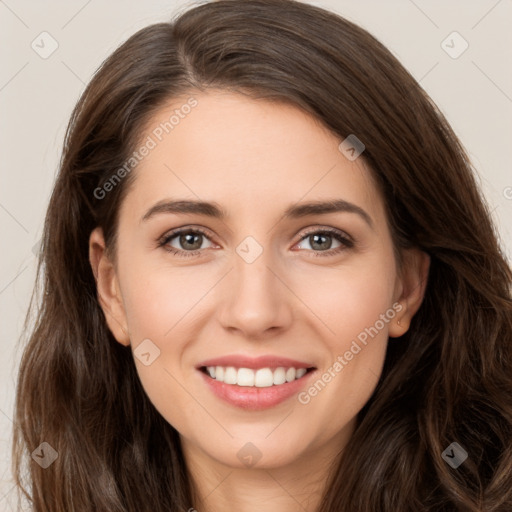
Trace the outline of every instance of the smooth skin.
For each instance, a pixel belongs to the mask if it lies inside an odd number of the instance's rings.
[[[100,227],[90,235],[90,258],[107,324],[118,342],[135,349],[148,338],[161,352],[148,367],[134,356],[141,383],[158,412],[179,432],[188,467],[199,493],[192,506],[201,512],[297,511],[300,507],[313,512],[318,505],[331,464],[353,434],[356,416],[373,393],[383,366],[388,341],[405,333],[423,300],[430,261],[426,254],[413,248],[405,252],[403,267],[398,268],[382,197],[362,157],[350,162],[338,148],[342,140],[301,109],[220,90],[194,93],[198,104],[135,168],[135,180],[120,208],[116,262],[109,259]],[[320,377],[351,345],[352,341],[398,301],[402,310],[306,405],[295,396],[265,411],[242,410],[221,400],[209,390],[195,366],[206,359],[232,354],[255,357],[269,353],[312,363]],[[289,205],[336,199],[347,201],[367,212],[372,225],[356,212],[337,212],[290,219],[282,217]],[[223,220],[200,214],[161,212],[141,220],[153,205],[171,199],[215,202],[227,212]],[[140,140],[144,140],[187,98],[176,98],[152,118]],[[252,237],[264,252],[249,264],[236,250],[247,237]],[[178,235],[159,247],[159,241],[175,228],[202,228],[208,235],[184,240]],[[256,464],[248,467],[236,454],[250,441],[262,455]],[[354,242],[346,245],[328,234],[315,241],[314,234],[331,227]],[[165,247],[181,251],[185,256],[170,253]]]

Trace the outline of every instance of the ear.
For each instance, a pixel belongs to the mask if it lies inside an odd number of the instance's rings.
[[[403,264],[398,277],[396,294],[397,300],[403,308],[397,310],[397,314],[392,323],[390,323],[389,334],[390,337],[397,337],[401,336],[408,331],[412,319],[420,307],[424,297],[427,284],[430,265],[431,260],[429,255],[417,248],[404,250],[402,253],[403,257]]]
[[[118,281],[114,265],[108,258],[102,229],[98,227],[92,231],[89,240],[89,259],[96,282],[98,299],[105,316],[108,327],[118,342],[126,346],[130,345],[130,341],[126,319],[126,315],[121,295]]]

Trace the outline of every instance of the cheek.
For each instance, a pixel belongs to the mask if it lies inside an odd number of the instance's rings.
[[[148,262],[138,268],[134,265],[127,270],[123,288],[123,299],[129,331],[136,345],[138,339],[152,336],[160,340],[165,340],[172,337],[173,331],[194,316],[194,308],[209,289],[211,279],[199,277],[198,273],[165,267],[151,267]]]
[[[396,315],[396,310],[393,306],[393,297],[396,274],[393,260],[382,257],[369,264],[355,265],[349,268],[341,268],[322,278],[317,272],[316,287],[304,288],[302,293],[309,296],[304,300],[321,319],[324,346],[327,350],[317,380],[298,397],[300,403],[305,405],[309,412],[323,418],[322,424],[329,424],[326,435],[339,429],[358,413],[368,400],[377,385],[385,358],[388,340],[388,331],[390,323]],[[333,422],[332,410],[338,411]],[[336,271],[336,279],[332,278]]]
[[[142,386],[153,405],[168,422],[180,431],[185,430],[192,420],[187,416],[191,410],[190,404],[191,396],[185,391],[189,376],[183,374],[182,361],[193,328],[194,309],[190,308],[198,302],[201,295],[200,290],[189,286],[173,272],[161,269],[150,272],[146,269],[143,278],[135,279],[124,289],[125,307],[136,368]],[[150,352],[150,365],[138,354]]]
[[[296,270],[289,279],[290,286],[303,304],[304,313],[301,318],[309,318],[314,322],[325,325],[321,335],[334,347],[343,348],[344,343],[355,337],[366,328],[371,326],[392,306],[396,275],[393,260],[382,256],[381,258],[362,258],[352,264],[335,268],[311,268]]]

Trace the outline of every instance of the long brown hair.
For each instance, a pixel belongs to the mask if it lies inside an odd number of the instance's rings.
[[[95,281],[88,259],[88,238],[95,226],[102,226],[109,249],[114,250],[119,207],[134,174],[123,180],[102,200],[93,192],[107,182],[133,152],[150,117],[170,99],[214,87],[272,101],[287,102],[311,114],[342,139],[354,133],[366,146],[363,156],[383,193],[396,250],[416,246],[431,256],[431,268],[425,298],[407,333],[389,344],[384,369],[375,392],[360,413],[354,435],[333,467],[319,510],[325,512],[512,511],[512,273],[500,248],[488,209],[477,186],[468,156],[447,122],[423,89],[382,44],[361,28],[333,13],[293,0],[220,0],[191,8],[171,22],[144,27],[124,43],[102,64],[76,105],[67,130],[60,169],[46,215],[36,287],[30,306],[36,311],[35,322],[26,328],[27,340],[18,376],[13,453],[16,482],[37,512],[108,511],[185,511],[192,507],[192,487],[176,430],[160,416],[142,389],[129,347],[120,346],[110,333],[98,301]],[[453,441],[468,451],[468,458],[455,470],[441,456]],[[44,441],[59,454],[45,470],[29,456]]]

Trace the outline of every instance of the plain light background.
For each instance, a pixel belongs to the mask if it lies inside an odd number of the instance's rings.
[[[0,69],[0,143],[1,165],[0,210],[1,241],[0,292],[1,349],[0,366],[0,510],[16,510],[10,464],[15,382],[22,349],[19,338],[35,277],[37,243],[40,238],[45,212],[58,166],[64,133],[72,109],[96,68],[115,48],[140,28],[154,22],[167,21],[175,14],[198,2],[171,0],[151,0],[146,2],[85,0],[57,1],[0,0],[0,49],[3,64]],[[391,0],[324,0],[308,2],[334,11],[365,28],[387,46],[427,91],[445,115],[471,156],[500,234],[503,248],[510,261],[512,252],[512,176],[511,165],[512,121],[512,2],[508,0]],[[50,48],[51,39],[42,33],[47,31],[59,46],[48,58],[42,58],[31,46]],[[452,58],[445,49],[454,55],[463,48],[465,40],[469,46],[458,58]],[[451,35],[455,30],[464,39]]]

